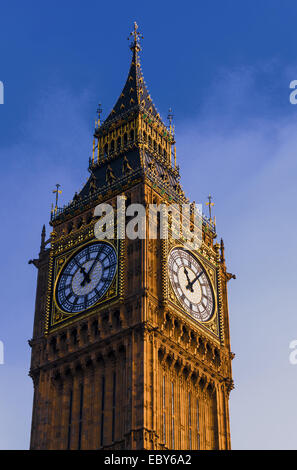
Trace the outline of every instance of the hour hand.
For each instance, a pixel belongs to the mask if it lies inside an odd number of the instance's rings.
[[[184,272],[187,278],[188,283],[186,287],[188,289],[192,292],[193,292],[193,290],[191,282],[189,278],[188,272],[186,268],[184,266]]]
[[[199,278],[203,273],[203,271],[201,271],[194,279],[194,280],[189,283],[189,285],[191,289],[192,293],[193,291],[193,285]]]
[[[84,280],[81,283],[82,288],[86,283],[90,283],[91,281],[89,275],[90,274],[86,272],[84,267],[82,267],[81,266],[80,271],[84,276]]]

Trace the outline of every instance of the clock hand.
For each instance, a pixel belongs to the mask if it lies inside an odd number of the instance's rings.
[[[99,257],[102,251],[100,250],[97,254],[97,255],[92,264],[88,272],[84,273],[85,277],[81,284],[81,286],[84,286],[86,282],[89,283],[91,282],[90,275],[94,268],[96,263],[99,259]],[[84,267],[83,269],[85,269]]]
[[[190,279],[189,278],[188,272],[185,266],[184,268],[184,272],[187,278],[188,283],[186,287],[188,289],[192,291],[190,292],[193,292],[193,288],[192,288]]]
[[[193,281],[191,281],[189,285],[190,285],[191,289],[193,289],[193,285],[199,278],[203,273],[203,271],[202,271],[195,277]],[[193,290],[192,291],[193,293]]]
[[[99,259],[99,257],[102,252],[101,249],[97,254],[96,259],[95,257],[94,261],[91,266],[88,272],[88,275],[90,275],[90,274],[93,270],[96,263]],[[104,257],[102,261],[106,260],[105,259],[105,257]]]
[[[83,284],[82,282],[81,285],[82,287],[85,283],[86,282],[90,282],[90,279],[88,273],[86,273],[85,268],[82,266],[81,265],[75,258],[74,260],[75,264],[80,268],[80,274],[81,272],[84,276]]]
[[[81,266],[80,271],[84,276],[84,280],[83,280],[80,285],[83,287],[87,281],[88,284],[89,283],[91,282],[89,275],[90,274],[86,272],[84,267],[82,267]]]

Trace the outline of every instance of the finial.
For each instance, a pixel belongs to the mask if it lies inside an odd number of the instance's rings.
[[[173,117],[174,117],[171,107],[170,109],[169,107],[168,114],[167,118],[169,122],[169,129],[171,133],[172,127]]]
[[[213,204],[212,199],[213,199],[211,195],[209,194],[208,198],[208,202],[205,204],[209,206],[209,218],[211,221],[211,207],[214,206],[214,202]]]
[[[131,43],[130,48],[132,50],[136,49],[134,50],[141,51],[139,39],[143,39],[142,33],[141,35],[138,31],[138,26],[136,22],[134,22],[134,30],[132,31],[127,39],[129,40],[132,38],[133,38],[133,42]]]
[[[43,252],[45,248],[45,244],[46,230],[45,226],[44,224],[42,230],[41,235],[41,239],[40,252]]]
[[[97,128],[101,127],[100,126],[100,122],[102,111],[102,107],[101,103],[99,103],[97,109],[97,113],[98,117],[97,122]]]
[[[55,212],[57,211],[58,205],[58,200],[59,194],[63,193],[61,192],[63,191],[58,189],[62,186],[60,184],[56,184],[56,189],[52,192],[56,194],[55,208]]]

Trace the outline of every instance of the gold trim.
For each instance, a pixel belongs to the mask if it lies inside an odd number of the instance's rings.
[[[119,244],[117,239],[112,241],[93,239],[72,250],[71,250],[68,256],[65,253],[57,256],[55,260],[54,285],[52,290],[52,296],[50,322],[49,327],[52,328],[59,323],[69,321],[75,317],[80,317],[90,313],[93,310],[107,301],[113,299],[118,295],[119,273]],[[97,302],[87,309],[79,312],[71,313],[64,311],[59,305],[56,299],[56,290],[61,274],[63,267],[79,252],[89,245],[95,244],[97,243],[105,243],[111,246],[115,249],[117,256],[117,268],[114,274],[113,278],[107,291]],[[61,319],[57,321],[53,321],[53,316],[57,313],[61,314]],[[58,267],[57,265],[61,259],[62,261]]]
[[[186,249],[184,245],[180,244],[172,246],[168,252],[167,261],[167,276],[169,280],[170,292],[168,292],[168,298],[170,302],[176,304],[175,298],[177,300],[178,306],[182,311],[198,325],[202,327],[213,335],[219,339],[220,337],[220,330],[219,326],[220,320],[220,315],[218,298],[217,291],[217,283],[216,268],[211,265],[211,262],[202,258],[202,256],[196,252]],[[214,299],[214,303],[213,312],[209,320],[202,322],[197,319],[191,315],[191,313],[186,310],[181,303],[176,294],[171,283],[169,273],[168,261],[172,251],[179,248],[189,252],[200,264],[201,264],[210,283]]]

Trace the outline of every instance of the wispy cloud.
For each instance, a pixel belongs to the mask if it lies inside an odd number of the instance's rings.
[[[288,342],[297,336],[297,323],[295,311],[296,257],[294,248],[297,225],[294,218],[295,212],[297,164],[297,112],[288,101],[288,90],[284,90],[288,107],[277,108],[273,99],[275,89],[280,85],[270,78],[277,64],[271,63],[257,68],[248,67],[235,70],[221,70],[200,104],[194,120],[177,123],[177,146],[183,186],[193,201],[204,202],[209,192],[214,194],[219,234],[224,236],[226,246],[228,266],[239,278],[230,282],[229,290],[232,346],[237,355],[233,365],[236,388],[231,395],[231,417],[233,444],[235,448],[274,448],[296,447],[294,436],[297,413],[295,405],[297,369],[289,364]],[[5,346],[5,365],[0,367],[1,387],[1,401],[8,411],[13,409],[22,418],[19,436],[9,432],[4,418],[0,424],[0,441],[2,448],[23,448],[28,446],[31,412],[30,379],[26,376],[29,365],[29,349],[26,343],[32,332],[36,272],[25,263],[37,253],[41,226],[48,217],[54,183],[59,182],[63,187],[63,200],[66,204],[87,177],[87,163],[91,147],[92,124],[88,116],[90,98],[87,92],[78,97],[63,87],[46,90],[36,104],[13,145],[0,151],[7,164],[1,187],[0,198],[8,202],[0,208],[3,223],[9,219],[9,230],[2,231],[2,244],[14,248],[2,254],[2,262],[5,267],[0,282],[6,286],[2,296],[2,310],[10,313],[1,317],[1,333]],[[293,77],[286,69],[282,83],[285,88]],[[15,385],[15,398],[8,397],[11,379]],[[22,394],[24,383],[27,391],[26,400]],[[265,87],[261,78],[265,77],[269,86]]]
[[[266,96],[258,84],[258,69],[243,70],[227,71],[219,83],[205,99],[195,120],[181,124],[177,140],[184,185],[196,202],[204,202],[208,193],[212,192],[215,197],[219,234],[223,234],[227,248],[227,260],[230,270],[235,271],[239,279],[230,282],[229,289],[232,346],[237,355],[234,364],[234,377],[237,389],[231,393],[231,417],[233,444],[235,448],[296,448],[294,431],[297,414],[295,404],[296,384],[292,387],[297,370],[288,363],[288,342],[297,336],[297,321],[295,303],[296,281],[296,256],[295,252],[297,225],[295,218],[297,194],[296,180],[297,174],[297,107],[293,111],[288,99],[288,110],[276,110],[274,104],[269,102],[269,89]]]
[[[0,274],[1,294],[0,340],[4,341],[5,355],[5,364],[0,366],[0,413],[2,417],[0,424],[0,449],[12,449],[29,448],[33,385],[28,375],[30,363],[30,351],[27,341],[32,335],[36,278],[36,270],[32,265],[28,266],[28,260],[37,256],[39,249],[41,227],[49,220],[50,206],[53,199],[52,189],[58,181],[63,187],[62,202],[68,202],[87,176],[88,158],[92,143],[92,122],[88,123],[87,116],[90,96],[86,93],[76,97],[68,90],[62,87],[47,89],[32,106],[31,114],[18,132],[16,140],[9,146],[0,148],[2,168],[0,217],[2,221],[1,246],[7,247],[1,254],[2,269]]]

